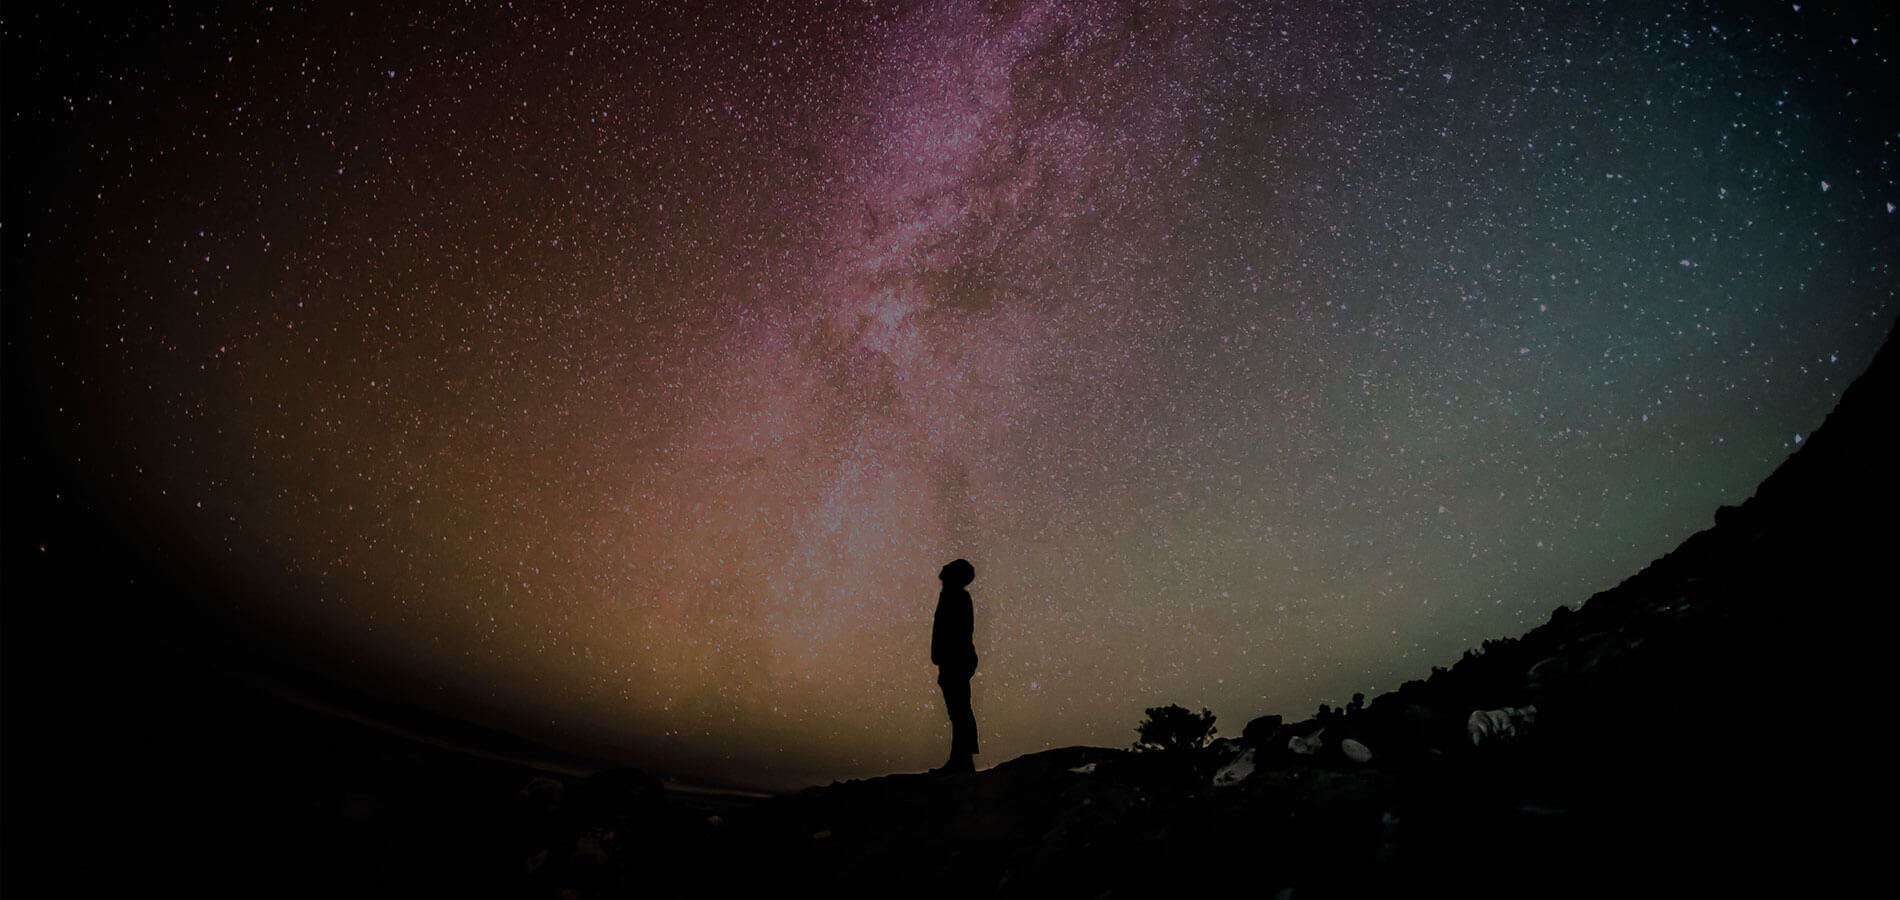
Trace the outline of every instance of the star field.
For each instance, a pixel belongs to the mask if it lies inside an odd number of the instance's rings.
[[[86,136],[82,197],[22,194],[61,227],[8,239],[76,259],[85,288],[66,299],[90,401],[72,412],[112,437],[99,463],[154,528],[200,549],[246,591],[223,615],[327,649],[338,670],[399,674],[402,698],[529,733],[736,778],[785,784],[922,768],[940,761],[949,733],[927,654],[938,568],[959,556],[974,562],[982,765],[1062,744],[1128,745],[1145,706],[1210,707],[1227,735],[1251,718],[1387,690],[1618,582],[1746,497],[1824,416],[1894,323],[1896,152],[1890,96],[1866,87],[1892,43],[1809,5],[1444,3],[1129,3],[691,4],[280,4],[85,23],[93,41],[62,54],[31,13],[8,13],[6,40],[48,58],[35,128]]]

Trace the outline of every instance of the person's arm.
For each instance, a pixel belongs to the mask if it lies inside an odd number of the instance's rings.
[[[932,665],[943,666],[943,648],[945,636],[945,611],[943,601],[941,597],[935,610],[931,635],[930,658]]]

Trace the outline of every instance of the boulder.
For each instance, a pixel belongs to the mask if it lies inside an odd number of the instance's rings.
[[[1256,718],[1247,723],[1242,734],[1242,741],[1255,747],[1263,747],[1268,745],[1283,723],[1283,717],[1279,715],[1269,715]]]
[[[1217,771],[1213,779],[1213,786],[1218,787],[1225,787],[1237,784],[1249,777],[1255,770],[1255,751],[1250,746]]]
[[[1473,745],[1515,738],[1535,723],[1536,708],[1533,704],[1522,707],[1509,707],[1490,710],[1474,710],[1467,720],[1467,729]]]
[[[1326,730],[1322,728],[1310,735],[1302,736],[1296,735],[1288,740],[1288,749],[1297,755],[1313,755],[1324,746],[1323,736]]]

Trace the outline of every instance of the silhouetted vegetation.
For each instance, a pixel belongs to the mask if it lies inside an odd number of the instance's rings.
[[[1157,750],[1199,749],[1206,746],[1215,732],[1215,716],[1204,707],[1198,715],[1178,705],[1164,706],[1145,710],[1147,718],[1138,726],[1139,739],[1134,745],[1137,750]]]

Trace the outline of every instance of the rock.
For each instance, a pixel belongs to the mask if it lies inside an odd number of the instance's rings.
[[[1256,747],[1266,747],[1283,724],[1283,717],[1279,715],[1267,715],[1252,720],[1243,728],[1242,741]]]
[[[1323,736],[1326,729],[1322,728],[1307,736],[1296,735],[1289,739],[1288,749],[1299,755],[1312,755],[1324,746]]]
[[[1341,749],[1344,755],[1353,762],[1363,764],[1369,762],[1371,758],[1371,752],[1365,745],[1354,739],[1348,738],[1341,741]]]
[[[1535,664],[1528,670],[1527,677],[1532,684],[1543,684],[1562,677],[1568,673],[1568,662],[1562,656],[1552,656],[1544,659]]]
[[[1473,745],[1480,745],[1485,742],[1514,738],[1535,723],[1536,709],[1533,704],[1522,707],[1511,707],[1489,710],[1474,710],[1467,721],[1467,729]]]
[[[1248,748],[1216,772],[1213,781],[1214,787],[1225,787],[1240,783],[1252,774],[1255,769],[1254,748]]]

